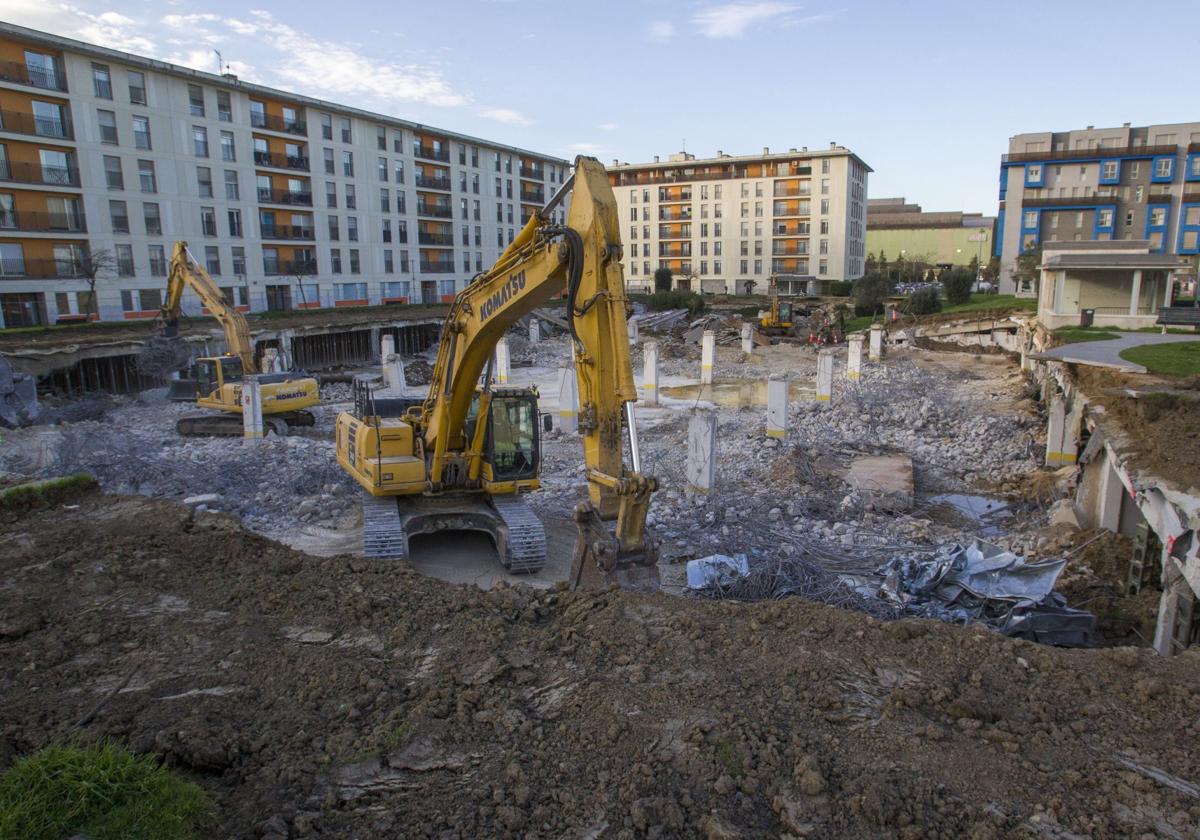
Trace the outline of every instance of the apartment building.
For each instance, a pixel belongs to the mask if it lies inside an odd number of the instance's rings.
[[[1200,122],[1131,127],[1127,122],[1122,127],[1022,134],[1010,138],[1009,153],[1002,157],[1000,172],[1000,198],[995,252],[1000,258],[1000,292],[1036,296],[1036,280],[1018,275],[1018,256],[1046,242],[1148,240],[1154,253],[1173,255],[1200,254]]]
[[[631,290],[651,290],[654,270],[665,266],[673,272],[676,286],[713,294],[765,293],[771,273],[778,274],[782,294],[821,294],[831,282],[852,280],[862,276],[865,254],[867,180],[870,167],[846,148],[832,143],[828,150],[789,149],[786,153],[731,156],[718,151],[716,158],[701,159],[684,152],[643,164],[614,163],[608,173],[620,208],[626,280]]]
[[[181,239],[243,311],[446,301],[495,259],[534,211],[541,207],[570,174],[566,160],[274,89],[0,23],[0,328],[84,320],[92,310],[86,276],[95,273],[99,316],[103,321],[154,317],[160,307],[172,244]],[[188,294],[184,311],[199,313],[199,301]]]

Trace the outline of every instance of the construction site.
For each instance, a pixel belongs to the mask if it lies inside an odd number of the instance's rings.
[[[823,304],[774,339],[764,329],[776,300],[754,317],[734,309],[650,311],[625,295],[620,265],[607,259],[612,197],[599,165],[579,159],[566,225],[534,218],[496,264],[447,306],[250,320],[232,310],[182,242],[176,247],[159,324],[0,336],[6,367],[0,610],[0,768],[63,741],[113,742],[162,762],[212,797],[208,837],[1037,837],[1200,836],[1199,663],[1194,642],[1198,463],[1161,441],[1195,433],[1193,397],[1175,383],[1170,400],[1138,398],[1163,384],[1053,359],[1050,337],[1028,312],[884,321],[835,341],[804,341]],[[179,319],[182,288],[193,288],[218,321]]]

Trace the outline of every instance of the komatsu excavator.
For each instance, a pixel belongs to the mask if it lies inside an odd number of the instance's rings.
[[[781,301],[779,296],[777,275],[773,273],[770,277],[768,291],[770,298],[770,310],[761,317],[760,326],[765,334],[774,336],[791,334],[795,325],[793,318],[793,304],[788,301]]]
[[[247,321],[205,270],[192,258],[185,241],[175,243],[170,264],[166,298],[158,318],[160,337],[172,341],[177,337],[183,291],[188,286],[198,295],[203,305],[223,327],[230,352],[221,356],[197,358],[192,367],[192,379],[173,382],[172,393],[194,398],[197,406],[220,412],[185,416],[176,423],[179,433],[188,436],[241,436],[243,432],[241,384],[245,375],[258,373]],[[319,403],[319,387],[315,379],[301,374],[265,372],[257,375],[261,394],[264,431],[286,436],[289,426],[313,426],[314,416],[305,409]]]
[[[641,473],[633,406],[637,399],[626,329],[626,307],[617,206],[603,166],[594,158],[578,157],[574,175],[545,208],[534,215],[491,269],[479,275],[456,297],[446,318],[427,398],[394,412],[382,412],[368,399],[336,419],[336,450],[339,464],[364,487],[364,553],[370,556],[406,556],[413,535],[448,530],[480,530],[492,536],[501,564],[513,572],[535,573],[546,561],[545,531],[522,497],[539,486],[540,433],[537,389],[493,386],[493,349],[514,322],[566,291],[566,317],[573,346],[580,399],[579,421],[589,494],[573,511],[579,534],[571,576],[572,586],[603,586],[613,583],[633,589],[657,589],[657,547],[645,530],[646,513],[657,480]],[[552,211],[569,192],[573,192],[565,226],[551,223]],[[627,467],[622,453],[627,429],[632,463]],[[611,534],[606,523],[616,520]]]

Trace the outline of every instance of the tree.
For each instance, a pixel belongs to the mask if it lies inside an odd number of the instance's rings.
[[[671,270],[666,267],[660,267],[654,273],[654,285],[655,291],[671,291],[673,283],[673,278]]]
[[[1019,256],[1017,262],[1018,274],[1023,277],[1033,279],[1037,277],[1039,273],[1039,267],[1042,261],[1042,246],[1038,244],[1023,251]]]
[[[756,281],[748,279],[748,280],[743,281],[744,293],[747,297],[748,296],[752,295],[754,287],[756,286]]]
[[[980,262],[978,256],[972,256],[970,262],[969,260],[968,269],[972,275],[977,277],[980,272]]]
[[[931,267],[926,273],[925,278],[925,282],[929,283],[933,283],[937,282],[938,277],[934,270]]]
[[[82,253],[76,250],[73,260],[74,274],[86,280],[89,289],[88,293],[89,297],[86,315],[93,316],[98,320],[99,316],[96,288],[100,274],[115,278],[117,274],[118,264],[114,253],[107,249],[100,249],[95,251]]]
[[[941,311],[942,307],[941,301],[936,289],[932,287],[926,287],[915,292],[908,298],[908,308],[912,315],[932,314]]]
[[[998,256],[992,255],[983,270],[984,278],[989,281],[995,281],[999,274],[1000,261]]]
[[[872,275],[865,275],[854,283],[853,298],[855,305],[855,314],[861,316],[879,314],[883,312],[884,304],[891,290],[891,283],[887,278],[877,273]]]
[[[965,303],[969,301],[972,288],[975,282],[976,275],[967,269],[957,267],[942,271],[940,277],[946,301],[952,305]]]
[[[867,254],[864,265],[864,273],[871,274],[876,272],[878,264],[874,252]]]

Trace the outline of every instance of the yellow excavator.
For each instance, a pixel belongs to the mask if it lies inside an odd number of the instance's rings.
[[[477,276],[454,300],[445,321],[427,398],[395,401],[391,410],[372,398],[356,399],[354,411],[340,414],[335,425],[337,461],[364,489],[364,554],[379,557],[407,557],[411,536],[445,530],[483,531],[492,537],[502,566],[515,573],[536,573],[547,560],[544,528],[522,497],[539,487],[541,432],[536,389],[493,385],[494,347],[516,321],[566,291],[566,317],[573,346],[580,401],[579,421],[589,494],[573,511],[579,534],[571,574],[572,586],[603,586],[614,583],[632,589],[658,589],[657,549],[645,526],[650,497],[658,482],[641,472],[633,405],[637,401],[626,328],[627,304],[623,275],[617,206],[603,166],[594,158],[578,157],[574,175],[545,208],[534,215],[491,269]],[[572,198],[565,225],[551,223],[552,211],[570,191]],[[630,466],[623,461],[626,433],[630,448]]]
[[[769,282],[770,310],[761,317],[760,324],[762,331],[768,335],[786,335],[791,334],[795,325],[793,318],[793,303],[786,301],[781,301],[779,297],[777,275],[772,272]]]
[[[241,383],[247,374],[254,374],[260,384],[264,431],[286,436],[289,426],[312,426],[315,418],[306,409],[319,403],[319,386],[314,378],[295,373],[257,373],[253,345],[246,320],[212,278],[190,254],[186,241],[175,242],[170,264],[165,302],[158,317],[158,332],[162,339],[173,341],[177,337],[183,291],[189,287],[197,294],[203,305],[223,327],[230,352],[224,355],[197,358],[192,367],[192,379],[173,381],[170,398],[195,399],[196,406],[219,412],[185,416],[176,423],[179,433],[188,436],[240,436],[244,433],[241,400]]]

